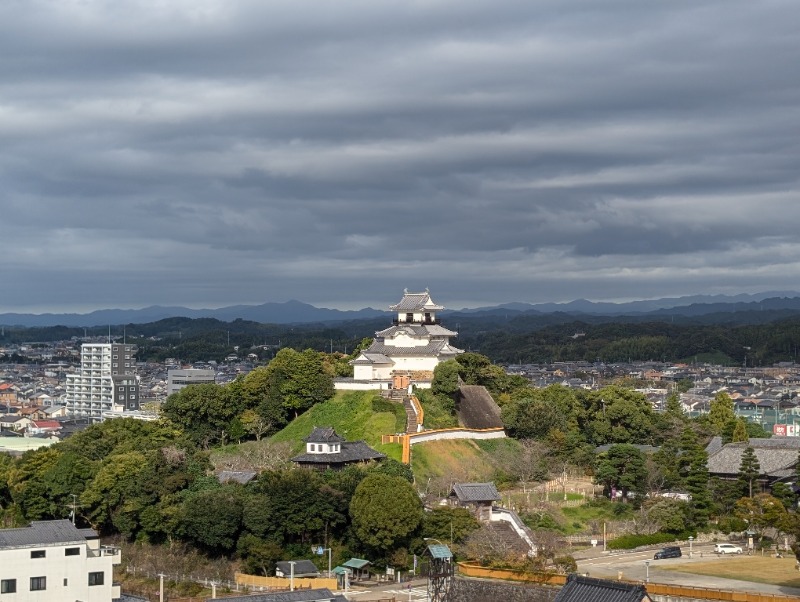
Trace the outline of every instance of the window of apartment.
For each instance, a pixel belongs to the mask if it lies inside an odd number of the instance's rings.
[[[30,556],[32,559],[35,558],[45,558],[46,554],[46,550],[34,550],[30,552]]]
[[[72,548],[66,548],[65,551],[65,556],[79,556],[81,551],[80,547],[74,547]]]
[[[125,387],[123,386],[119,386],[118,389],[118,391],[123,392],[125,391]]]
[[[30,577],[30,591],[41,591],[46,590],[46,576],[42,576],[38,577]]]
[[[16,583],[16,579],[4,579],[0,581],[0,594],[15,593],[17,592]]]
[[[66,578],[63,579],[63,584],[65,587],[68,586],[68,579]]]
[[[113,355],[112,359],[118,359],[118,355]]]
[[[88,585],[91,586],[104,585],[104,572],[90,572],[88,575]]]

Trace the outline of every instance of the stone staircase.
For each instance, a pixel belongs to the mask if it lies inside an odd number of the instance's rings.
[[[406,433],[416,433],[418,428],[418,424],[417,417],[412,405],[410,396],[405,395],[402,400],[405,410],[407,418],[407,424]]]
[[[520,555],[526,555],[530,553],[531,549],[527,542],[520,537],[510,523],[502,521],[488,523],[484,526],[490,532],[490,536],[494,546],[498,549],[514,553]]]

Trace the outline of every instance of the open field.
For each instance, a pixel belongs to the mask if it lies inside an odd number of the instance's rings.
[[[687,563],[683,563],[659,567],[664,570],[681,572],[728,579],[733,579],[789,587],[800,588],[800,572],[795,567],[796,562],[794,557],[778,558],[767,556],[737,556],[714,558],[713,560]]]

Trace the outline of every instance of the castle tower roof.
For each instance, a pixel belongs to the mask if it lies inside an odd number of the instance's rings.
[[[422,311],[431,311],[444,310],[443,306],[438,305],[433,302],[427,289],[423,292],[419,293],[412,293],[405,289],[403,297],[399,303],[388,307],[390,311],[401,311],[405,312]]]

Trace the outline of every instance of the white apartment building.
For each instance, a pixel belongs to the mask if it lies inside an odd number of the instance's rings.
[[[168,369],[168,375],[167,396],[172,395],[187,386],[194,384],[214,384],[216,380],[216,371],[213,369]]]
[[[97,533],[91,529],[77,529],[69,520],[33,521],[29,527],[0,530],[0,599],[4,602],[109,602],[121,596],[120,587],[113,585],[113,566],[119,564],[121,560],[119,548],[100,545]]]
[[[98,344],[89,343],[81,345],[81,366],[78,374],[67,374],[65,404],[70,415],[76,418],[85,418],[94,422],[102,421],[104,412],[115,410],[139,410],[139,390],[138,381],[135,371],[135,345],[113,343]]]

